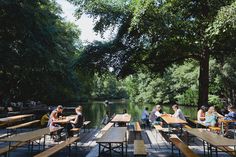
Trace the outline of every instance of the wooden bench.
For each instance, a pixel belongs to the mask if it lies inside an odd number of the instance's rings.
[[[17,129],[18,129],[30,126],[36,124],[40,122],[40,120],[36,120],[32,121],[20,124],[13,126],[8,127],[6,128],[7,130],[7,134],[10,133],[11,133]]]
[[[139,122],[135,122],[134,125],[134,129],[135,137],[136,139],[136,135],[139,134],[140,139],[141,137],[141,132],[142,130],[140,126]]]
[[[71,137],[65,140],[65,141],[50,148],[34,156],[35,157],[47,157],[52,155],[65,148],[68,146],[70,147],[71,144],[78,141],[79,139],[79,137]]]
[[[85,131],[85,130],[87,126],[88,125],[92,122],[90,121],[84,121],[83,123],[84,133]]]
[[[103,133],[109,130],[109,129],[115,124],[110,122],[104,126],[101,130],[102,134]]]
[[[145,148],[144,141],[145,140],[134,140],[134,156],[146,156],[147,154],[147,152]]]
[[[220,133],[221,132],[221,128],[219,127],[217,127],[209,126],[210,131],[217,132],[215,133]]]
[[[11,151],[17,149],[15,148],[20,147],[25,145],[28,143],[22,142],[18,142],[12,145],[10,146],[12,147],[6,146],[2,148],[0,148],[0,155],[4,155],[7,156],[7,153]]]
[[[230,155],[235,157],[236,155],[236,151],[233,149],[229,147],[216,147],[219,149],[224,152],[228,153]]]
[[[154,125],[154,128],[159,131],[163,131],[163,127],[160,125]]]
[[[179,151],[179,156],[181,151],[183,153],[181,154],[184,154],[184,156],[189,157],[198,157],[198,155],[196,154],[185,144],[176,136],[173,136],[173,135],[169,138],[172,144],[172,156],[174,155],[173,150],[173,146],[175,146]]]

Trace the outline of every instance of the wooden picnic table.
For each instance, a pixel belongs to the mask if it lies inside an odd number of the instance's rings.
[[[124,144],[125,142],[126,152],[126,157],[127,155],[127,136],[126,131],[127,133],[127,127],[113,127],[109,129],[101,138],[97,140],[97,142],[99,145],[99,156],[100,156],[102,152],[109,152],[109,156],[111,156],[111,152],[113,151],[118,153],[118,151],[116,149],[121,147],[121,151],[122,157],[124,156]],[[101,147],[103,147],[103,150],[101,150]],[[105,150],[106,149],[108,150]]]
[[[47,128],[49,127],[45,128],[44,128],[28,132],[23,133],[8,137],[0,139],[0,142],[8,142],[9,144],[9,150],[11,150],[12,144],[11,146],[12,142],[16,142],[29,143],[27,144],[31,145],[31,152],[33,149],[33,142],[42,138],[42,136],[44,140],[43,144],[43,148],[45,148],[45,136],[51,134],[49,133],[54,132],[62,128],[56,128],[58,127],[52,128]]]
[[[76,115],[69,115],[71,116],[67,116],[59,119],[55,121],[52,122],[56,123],[65,124],[70,122],[72,120],[76,118]]]
[[[111,122],[116,123],[129,123],[131,120],[131,115],[129,114],[116,114],[111,121]]]
[[[170,115],[164,114],[166,115],[162,115],[161,117],[165,122],[168,126],[168,132],[170,136],[171,128],[171,124],[187,124],[187,122],[181,119],[179,119],[175,117],[173,117]],[[184,126],[180,125],[181,131],[182,134],[182,127]]]
[[[0,122],[5,123],[7,123],[18,120],[21,120],[25,118],[34,116],[34,114],[25,114],[23,115],[19,115],[13,116],[2,118],[0,118]]]
[[[210,147],[215,147],[216,155],[217,157],[218,155],[218,153],[217,148],[221,147],[236,146],[236,140],[227,138],[224,137],[215,133],[208,131],[204,129],[194,128],[186,128],[185,130],[190,134],[195,136],[203,140],[204,156],[205,154],[205,142],[210,145],[206,148],[208,148],[208,151],[210,151],[210,155],[212,156],[212,148]]]

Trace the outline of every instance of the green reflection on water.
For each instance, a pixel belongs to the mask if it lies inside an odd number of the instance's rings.
[[[123,109],[127,109],[127,111],[132,117],[131,121],[137,121],[141,119],[141,114],[144,108],[148,106],[149,110],[150,113],[154,106],[152,105],[142,105],[134,104],[127,102],[122,102],[124,103],[118,102],[112,102],[107,106],[102,102],[91,102],[93,103],[89,103],[83,104],[79,103],[78,105],[82,105],[83,107],[83,113],[85,117],[86,120],[90,120],[91,122],[90,128],[91,127],[101,127],[101,122],[106,113],[106,111],[109,111],[111,115],[115,113],[115,114],[124,112],[123,111]],[[196,107],[182,106],[180,107],[184,114],[188,116],[192,119],[196,119],[197,112],[197,108]],[[171,106],[166,105],[162,107],[164,112],[172,114],[173,112]],[[74,110],[65,110],[66,114],[74,114]],[[76,105],[69,105],[72,106],[78,106]]]

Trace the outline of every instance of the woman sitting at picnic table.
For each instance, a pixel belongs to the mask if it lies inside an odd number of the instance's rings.
[[[174,109],[174,114],[171,116],[173,117],[184,120],[185,121],[186,121],[185,117],[181,110],[177,104],[176,104],[172,106],[173,111]]]
[[[154,125],[161,125],[162,126],[163,125],[161,117],[162,113],[163,114],[162,110],[161,105],[156,105],[153,109],[149,117],[149,119],[153,126]]]
[[[229,113],[225,115],[224,120],[236,120],[236,107],[234,105],[230,104],[227,108],[229,112]],[[230,128],[234,128],[236,126],[236,122],[230,122],[229,124],[225,126],[225,131],[224,136],[227,136],[228,135],[228,131]]]
[[[70,121],[70,122],[67,127],[67,130],[68,136],[71,136],[69,137],[73,136],[73,132],[69,131],[73,128],[81,128],[83,126],[84,118],[82,114],[82,106],[78,106],[75,110],[75,111],[77,115],[75,119]]]
[[[224,116],[222,116],[222,115],[215,111],[215,107],[214,106],[210,106],[207,112],[206,111],[205,121],[203,123],[207,126],[216,126],[217,122],[217,119],[220,118],[224,118]]]
[[[205,106],[201,106],[197,113],[197,118],[198,122],[204,122],[205,120],[205,116],[207,109],[207,107]]]

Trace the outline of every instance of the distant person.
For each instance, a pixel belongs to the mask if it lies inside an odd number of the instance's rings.
[[[149,117],[148,108],[149,107],[145,107],[145,108],[142,113],[141,118],[141,122],[142,120],[143,124],[146,124],[144,125],[150,127]]]
[[[48,123],[49,117],[50,116],[49,112],[45,114],[41,117],[40,124],[41,122],[41,127],[46,127]]]
[[[56,109],[52,111],[49,117],[48,124],[47,126],[50,128],[61,127],[61,126],[53,122],[57,120],[58,120],[63,111],[63,107],[60,105],[58,105]],[[58,131],[57,132],[57,137],[54,139],[56,143],[58,141],[61,139],[61,130],[60,130]]]
[[[73,132],[69,131],[73,128],[81,128],[83,126],[84,118],[82,112],[82,106],[78,106],[75,110],[76,114],[76,118],[75,119],[70,121],[70,124],[68,124],[67,129],[68,136],[73,136]]]
[[[228,114],[225,115],[224,120],[236,120],[236,109],[235,105],[230,104],[228,107]],[[232,123],[227,123],[229,124],[225,126],[225,131],[224,136],[227,136],[228,134],[228,130],[235,127],[236,126],[236,122],[230,122]]]
[[[123,114],[127,114],[127,109],[123,109]]]
[[[207,109],[207,107],[205,106],[201,106],[197,113],[197,118],[198,122],[204,122],[205,120],[205,116]]]
[[[185,117],[181,110],[177,104],[176,104],[172,106],[172,108],[174,112],[175,113],[171,116],[173,117],[184,120],[185,121],[186,121]]]
[[[214,106],[210,106],[207,112],[206,111],[205,121],[203,123],[207,126],[216,126],[217,122],[218,117],[219,118],[223,118],[223,116],[219,114],[219,113],[215,111],[215,107]]]
[[[52,111],[49,117],[48,124],[49,128],[50,127],[56,126],[55,122],[54,124],[53,121],[58,120],[60,116],[61,116],[63,111],[63,107],[60,105],[58,105],[56,109]]]
[[[156,105],[153,109],[149,117],[149,121],[153,124],[151,125],[162,125],[163,124],[162,121],[161,116],[163,113],[160,105]]]
[[[102,120],[101,124],[102,123],[104,125],[108,124],[110,121],[110,116],[109,111],[106,111],[106,114]]]

